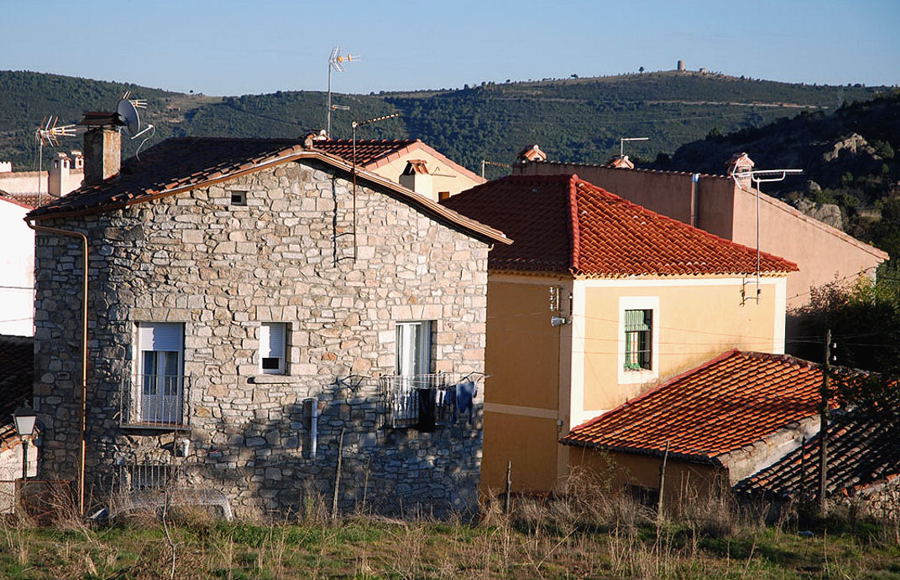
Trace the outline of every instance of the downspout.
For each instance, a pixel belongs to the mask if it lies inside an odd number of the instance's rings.
[[[83,246],[83,277],[82,331],[81,364],[82,371],[80,399],[81,403],[80,420],[80,444],[77,489],[79,514],[83,515],[85,510],[84,502],[85,498],[85,476],[86,442],[87,392],[87,366],[88,352],[87,348],[88,334],[88,239],[84,233],[45,226],[38,226],[26,220],[27,225],[34,230],[80,238]]]
[[[691,176],[690,205],[690,225],[694,227],[697,227],[698,218],[697,220],[698,208],[698,186],[700,178],[700,173],[693,173]]]

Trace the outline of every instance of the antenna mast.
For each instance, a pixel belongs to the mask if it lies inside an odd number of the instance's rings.
[[[632,138],[625,137],[621,137],[620,140],[620,157],[624,157],[624,143],[627,141],[649,141],[649,137],[630,137]]]
[[[761,254],[760,245],[760,207],[761,183],[779,182],[784,180],[789,175],[796,175],[804,173],[802,169],[785,169],[757,170],[749,169],[741,171],[737,171],[737,165],[732,171],[731,176],[740,189],[749,193],[755,193],[756,211],[756,222],[755,226],[756,232],[756,294],[754,298],[759,303],[760,285]],[[755,185],[755,191],[747,191],[741,183],[741,179],[750,179]]]
[[[336,108],[332,106],[332,92],[331,87],[332,71],[344,72],[343,62],[351,62],[355,59],[358,61],[361,57],[350,54],[342,55],[341,53],[340,46],[336,46],[332,50],[328,59],[327,101],[326,128],[326,135],[331,139],[331,121],[332,111]]]
[[[35,133],[35,137],[39,144],[38,189],[38,205],[43,205],[42,178],[42,154],[45,143],[54,147],[59,145],[59,138],[64,137],[75,136],[75,125],[57,125],[59,118],[58,116],[51,116],[43,121]]]

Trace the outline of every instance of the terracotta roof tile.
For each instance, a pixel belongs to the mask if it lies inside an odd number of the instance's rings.
[[[828,464],[827,495],[831,497],[838,496],[851,496],[873,484],[889,481],[900,474],[900,447],[897,443],[898,435],[898,425],[875,418],[835,411],[832,415],[827,440]],[[771,494],[782,497],[815,497],[818,488],[820,436],[817,434],[802,446],[789,453],[775,463],[738,483],[735,487],[736,491],[754,494]]]
[[[667,441],[672,455],[698,461],[715,463],[718,456],[740,449],[762,439],[791,424],[817,414],[822,377],[821,366],[791,356],[739,351],[733,350],[675,378],[639,397],[575,428],[560,441],[564,444],[659,455],[665,451]]]
[[[398,153],[420,141],[416,140],[358,140],[356,142],[356,164],[366,167],[375,164],[380,160],[394,153]],[[313,147],[352,162],[353,153],[352,140],[328,139],[313,142]]]
[[[605,277],[636,275],[661,275],[750,274],[756,271],[756,251],[639,206],[573,175],[510,176],[475,187],[443,201],[444,205],[472,218],[500,229],[516,241],[513,245],[494,249],[489,259],[490,269],[537,272],[568,272],[578,275]],[[761,256],[761,271],[765,273],[784,273],[798,270],[794,263],[764,252]]]
[[[307,159],[322,162],[347,173],[351,168],[347,161],[320,150],[303,149],[302,140],[292,139],[197,137],[167,139],[135,157],[125,160],[119,174],[98,185],[81,187],[65,196],[29,212],[26,219],[44,219],[107,211],[200,187],[241,174],[291,160]],[[361,179],[387,190],[397,197],[420,208],[429,214],[491,241],[506,244],[511,242],[502,233],[438,205],[432,201],[382,177],[364,170],[357,173]]]

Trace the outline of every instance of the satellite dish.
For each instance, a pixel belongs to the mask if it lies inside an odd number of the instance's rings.
[[[134,104],[126,98],[122,98],[117,105],[117,112],[121,120],[125,125],[127,131],[132,138],[136,137],[141,132],[141,123],[139,114]]]

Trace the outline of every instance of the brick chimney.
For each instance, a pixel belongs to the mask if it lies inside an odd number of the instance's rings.
[[[122,123],[117,113],[99,113],[87,112],[79,124],[88,128],[84,135],[84,185],[97,185],[119,173],[121,165],[121,136],[119,128]]]
[[[751,183],[751,179],[749,173],[755,165],[751,158],[744,152],[734,154],[730,160],[726,164],[726,175],[730,177],[737,174],[736,178],[741,186],[749,187]]]
[[[403,186],[427,197],[431,198],[433,189],[432,178],[424,160],[410,160],[399,178],[399,182]]]

